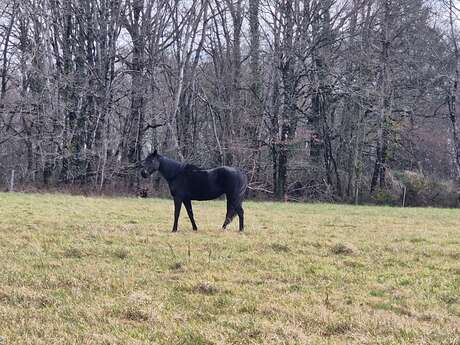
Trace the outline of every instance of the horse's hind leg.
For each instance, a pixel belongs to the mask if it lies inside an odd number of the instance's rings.
[[[238,215],[239,219],[239,230],[241,233],[244,229],[244,211],[241,205],[241,203],[237,208],[236,206],[236,211]]]
[[[236,213],[232,203],[230,199],[229,200],[227,196],[227,211],[226,216],[222,229],[225,230],[227,226],[232,220]]]
[[[231,209],[227,211],[226,217],[224,223],[222,227],[223,230],[225,230],[227,226],[231,222],[235,215],[235,211],[232,207]]]
[[[197,230],[197,226],[195,222],[193,213],[191,201],[189,200],[184,200],[183,203],[185,207],[190,220],[192,225],[193,230],[195,231]]]

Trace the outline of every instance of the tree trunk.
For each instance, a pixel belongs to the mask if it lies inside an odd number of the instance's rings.
[[[283,32],[282,50],[283,58],[281,62],[281,76],[283,88],[283,98],[279,139],[279,144],[277,150],[278,154],[277,175],[278,180],[276,185],[275,192],[276,197],[283,200],[287,195],[288,169],[289,157],[291,152],[291,148],[295,134],[297,122],[297,98],[295,64],[296,60],[294,52],[294,4],[292,0],[287,0],[283,2],[282,11],[284,19],[282,28]]]
[[[260,44],[259,21],[259,0],[249,0],[249,12],[250,42],[249,52],[250,60],[250,72],[251,76],[250,87],[251,94],[250,111],[248,115],[248,127],[247,134],[251,140],[250,148],[251,150],[251,159],[253,166],[251,180],[258,180],[259,178],[261,160],[260,145],[260,133],[262,133],[263,119],[263,110],[261,105],[263,104],[262,93],[262,82],[260,60]]]
[[[453,0],[449,0],[449,8],[450,30],[451,38],[454,49],[455,59],[455,74],[452,88],[451,93],[449,96],[448,103],[449,117],[451,125],[453,146],[453,151],[454,155],[453,160],[455,168],[455,176],[458,183],[460,184],[460,124],[458,120],[457,115],[456,99],[458,91],[458,86],[460,74],[459,70],[460,58],[460,53],[455,33],[454,14],[454,8]]]
[[[12,12],[10,16],[10,20],[5,33],[4,37],[2,59],[1,79],[0,102],[0,107],[3,107],[3,101],[6,93],[7,83],[7,77],[8,61],[9,61],[8,57],[8,53],[11,33],[14,25],[17,8],[16,2],[13,2],[12,8]]]
[[[131,37],[133,46],[132,59],[130,65],[131,73],[130,108],[126,126],[125,150],[124,154],[129,165],[136,165],[141,160],[141,156],[145,123],[144,118],[144,61],[145,39],[141,25],[147,25],[148,17],[144,10],[144,0],[132,0],[131,5],[132,9],[132,13],[128,13],[129,18],[125,18],[125,25]],[[128,182],[130,186],[139,185],[139,178],[135,171],[128,174]]]
[[[390,32],[389,32],[391,23],[390,12],[390,0],[381,0],[383,3],[383,7],[381,31],[381,38],[382,46],[380,62],[381,67],[380,86],[380,105],[377,124],[378,128],[377,130],[376,153],[375,163],[371,183],[370,192],[374,192],[378,184],[380,188],[385,188],[385,180],[386,164],[388,145],[388,118],[391,112],[391,86],[389,62],[390,38]]]

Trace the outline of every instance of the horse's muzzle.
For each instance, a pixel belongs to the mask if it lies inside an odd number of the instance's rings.
[[[148,178],[150,174],[144,169],[142,170],[141,171],[141,176],[144,178]]]

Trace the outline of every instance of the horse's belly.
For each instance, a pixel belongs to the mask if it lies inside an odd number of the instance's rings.
[[[192,200],[196,200],[200,201],[209,200],[215,199],[221,196],[224,192],[222,191],[215,191],[211,192],[203,191],[198,191],[194,193],[192,193],[191,198]]]

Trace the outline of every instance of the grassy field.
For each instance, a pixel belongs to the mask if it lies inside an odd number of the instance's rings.
[[[341,206],[320,204],[245,203],[247,226],[245,234],[238,234],[235,220],[227,233],[220,230],[225,212],[224,201],[195,203],[195,216],[200,230],[194,234],[184,211],[181,216],[179,232],[171,235],[172,207],[171,200],[91,198],[55,195],[0,194],[0,343],[5,344],[272,344],[460,344],[460,210],[436,209],[409,209]]]

